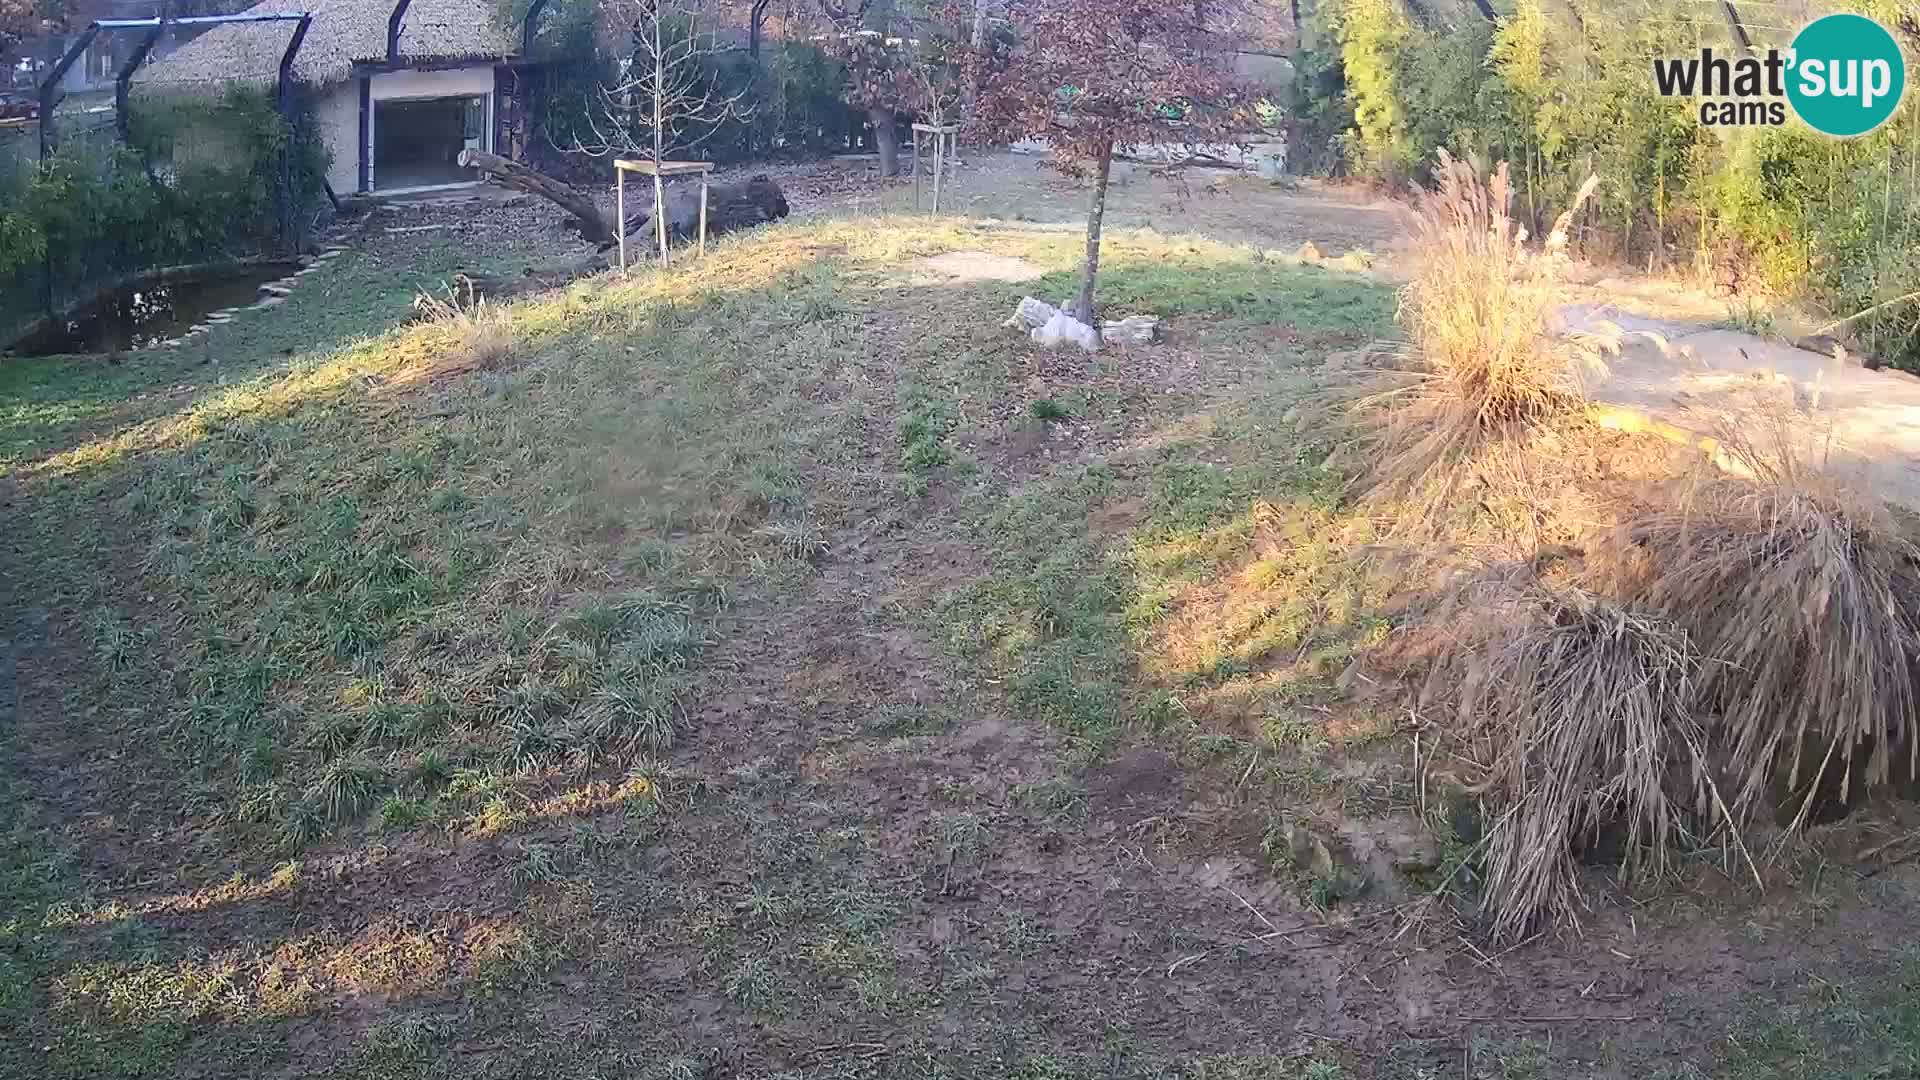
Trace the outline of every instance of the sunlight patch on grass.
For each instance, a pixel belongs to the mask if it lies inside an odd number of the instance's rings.
[[[421,993],[443,986],[452,978],[468,976],[490,961],[499,939],[521,932],[513,926],[486,931],[456,924],[419,924],[387,917],[349,935],[329,930],[259,947],[255,942],[195,957],[168,959],[150,953],[129,958],[85,961],[53,977],[50,1002],[59,1012],[93,1025],[131,1026],[208,1021],[232,1025],[307,1014],[344,995]]]
[[[255,877],[238,871],[226,882],[193,891],[159,896],[130,906],[119,901],[83,908],[64,906],[49,912],[43,924],[49,929],[78,929],[155,915],[169,915],[211,911],[229,905],[256,901],[291,892],[299,881],[301,868],[298,862],[285,862],[265,876]]]
[[[1205,688],[1239,676],[1323,677],[1337,673],[1356,648],[1378,643],[1388,624],[1375,613],[1390,599],[1391,584],[1371,573],[1364,549],[1375,540],[1370,520],[1309,502],[1262,502],[1221,527],[1181,532],[1138,543],[1133,562],[1148,583],[1142,590],[1134,613],[1147,637],[1142,673],[1168,687]]]
[[[1367,540],[1365,524],[1334,509],[1340,477],[1316,466],[1254,452],[1252,465],[1224,466],[1202,460],[1212,439],[1246,440],[1245,417],[1233,417],[1223,433],[1210,425],[1201,436],[1157,441],[1142,461],[1112,462],[1025,494],[990,514],[981,526],[995,554],[994,572],[950,601],[945,618],[956,650],[994,665],[1016,707],[1068,732],[1088,753],[1098,753],[1128,727],[1157,728],[1196,720],[1195,706],[1227,684],[1323,672],[1362,637],[1380,633],[1385,625],[1368,614],[1382,594],[1368,583],[1357,549]],[[1117,535],[1102,528],[1111,519],[1123,525]]]

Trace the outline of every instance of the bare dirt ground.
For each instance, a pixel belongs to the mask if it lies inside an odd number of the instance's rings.
[[[1324,810],[1365,843],[1421,832],[1422,787],[1395,737],[1329,735],[1353,709],[1309,694],[1293,712],[1336,752],[1311,759],[1292,742],[1246,739],[1247,716],[1203,707],[1212,683],[1178,689],[1200,721],[1103,726],[997,659],[998,640],[961,600],[996,580],[1023,611],[1051,555],[1079,582],[1178,544],[1226,546],[1199,584],[1231,577],[1260,537],[1275,564],[1306,559],[1309,537],[1236,524],[1255,498],[1301,508],[1298,434],[1274,419],[1327,355],[1384,330],[1327,315],[1343,294],[1249,309],[1245,296],[1321,283],[1174,236],[1191,232],[1264,249],[1393,250],[1392,211],[1341,193],[1254,188],[1183,197],[1144,169],[1115,195],[1117,220],[1161,234],[1115,244],[1115,289],[1189,256],[1220,292],[1174,318],[1170,342],[1100,360],[1036,351],[991,329],[1034,267],[1057,275],[1072,262],[1075,238],[1020,230],[860,224],[903,197],[823,164],[781,172],[797,214],[819,223],[768,248],[749,238],[711,258],[737,277],[800,252],[788,277],[732,300],[547,301],[561,344],[508,371],[408,384],[369,360],[319,405],[287,404],[297,438],[245,415],[223,421],[247,453],[206,482],[315,483],[299,495],[393,499],[396,521],[444,511],[407,476],[452,474],[510,534],[546,535],[486,500],[575,439],[585,461],[667,460],[714,413],[768,441],[703,449],[734,486],[687,494],[688,472],[628,477],[566,505],[584,524],[562,544],[516,557],[585,567],[561,589],[569,605],[632,586],[722,580],[731,599],[710,617],[677,737],[637,799],[634,776],[523,767],[500,792],[415,824],[355,824],[289,853],[271,846],[220,785],[250,759],[229,746],[195,772],[146,744],[179,738],[199,699],[197,623],[153,582],[172,548],[139,517],[83,538],[106,551],[94,585],[49,591],[47,545],[101,506],[144,506],[170,462],[102,456],[106,493],[46,465],[152,417],[153,408],[108,404],[13,450],[0,504],[37,524],[0,540],[0,774],[10,819],[0,881],[16,921],[0,942],[0,1075],[1275,1077],[1562,1077],[1912,1075],[1808,1072],[1798,1043],[1773,1054],[1778,1009],[1854,1008],[1851,989],[1898,979],[1920,888],[1920,867],[1832,862],[1911,827],[1876,815],[1842,825],[1759,895],[1707,861],[1685,889],[1624,898],[1596,878],[1588,921],[1503,951],[1389,872],[1369,895],[1326,906],[1273,865],[1267,831],[1281,814]],[[1012,220],[1070,222],[1079,193],[1014,158],[962,168],[954,195],[970,213]],[[360,259],[451,271],[486,228],[457,205],[405,219],[460,229],[450,251],[429,233],[369,233]],[[810,507],[800,541],[769,508],[706,516],[750,482]],[[1042,648],[1070,645],[1096,596],[1046,597]],[[103,608],[150,628],[137,659],[103,643]],[[342,259],[322,293],[366,300],[368,263]],[[266,498],[237,536],[266,543],[287,513]],[[925,467],[901,460],[918,416],[937,434]],[[1378,321],[1392,306],[1378,282],[1341,277]],[[1123,657],[1123,682],[1158,663],[1152,640]],[[121,696],[142,682],[187,689],[181,701]],[[568,492],[565,470],[532,473],[526,491]],[[467,609],[407,633],[459,637]],[[223,601],[295,618],[239,585]],[[560,235],[554,221],[533,221],[528,258]],[[532,571],[502,577],[501,596],[535,591]],[[236,328],[272,344],[314,328]],[[593,379],[608,364],[606,397],[565,397]],[[1069,655],[1080,673],[1111,661],[1092,651]],[[1788,1033],[1833,1034],[1794,1011]],[[1042,399],[1069,415],[1037,423]]]

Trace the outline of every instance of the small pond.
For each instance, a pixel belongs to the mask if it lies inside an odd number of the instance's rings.
[[[120,352],[150,346],[181,335],[211,312],[251,304],[259,299],[259,286],[279,279],[299,268],[294,263],[257,264],[224,271],[142,280],[127,285],[69,313],[65,320],[13,344],[12,351],[21,356]]]

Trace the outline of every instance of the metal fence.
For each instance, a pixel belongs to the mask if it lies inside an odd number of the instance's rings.
[[[230,103],[233,89],[223,78],[200,88],[170,89],[176,100],[194,100],[192,122],[181,124],[166,104],[127,81],[134,68],[120,66],[121,79],[75,84],[54,68],[48,84],[64,87],[50,111],[43,96],[38,117],[0,123],[0,211],[25,210],[34,240],[21,243],[22,229],[0,234],[0,348],[127,282],[165,266],[235,260],[288,252],[298,247],[322,199],[320,171],[304,158],[316,137],[284,74],[304,35],[309,15],[296,13],[182,19],[165,26],[148,19],[93,23],[68,55],[69,62],[108,33],[138,34],[150,47],[171,31],[195,32],[220,21],[289,21],[290,40],[279,86],[266,88],[251,113]],[[135,134],[143,117],[150,127],[164,115],[172,125],[160,142]],[[42,138],[49,118],[53,137]]]
[[[34,118],[0,122],[0,205],[6,205],[12,195],[24,187],[37,163],[39,126]]]
[[[109,284],[113,278],[134,268],[113,245],[66,244],[58,233],[45,237],[46,255],[17,266],[11,274],[0,277],[0,345],[31,328],[38,320],[86,300]],[[106,177],[114,171],[114,153],[119,144],[113,110],[98,112],[90,106],[61,113],[61,152],[81,175]],[[32,182],[40,161],[39,124],[29,120],[0,135],[0,212],[16,204]],[[62,214],[83,215],[88,208],[73,205],[61,207]]]

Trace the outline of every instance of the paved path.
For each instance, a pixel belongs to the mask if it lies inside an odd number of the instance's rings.
[[[1704,323],[1641,317],[1604,304],[1585,303],[1562,308],[1569,330],[1622,331],[1626,346],[1588,390],[1597,402],[1637,412],[1698,437],[1710,436],[1731,416],[1748,426],[1772,414],[1787,416],[1801,443],[1829,454],[1828,464],[1844,476],[1889,500],[1920,510],[1920,378],[1893,370],[1868,371],[1855,360],[1823,355],[1780,342]]]

